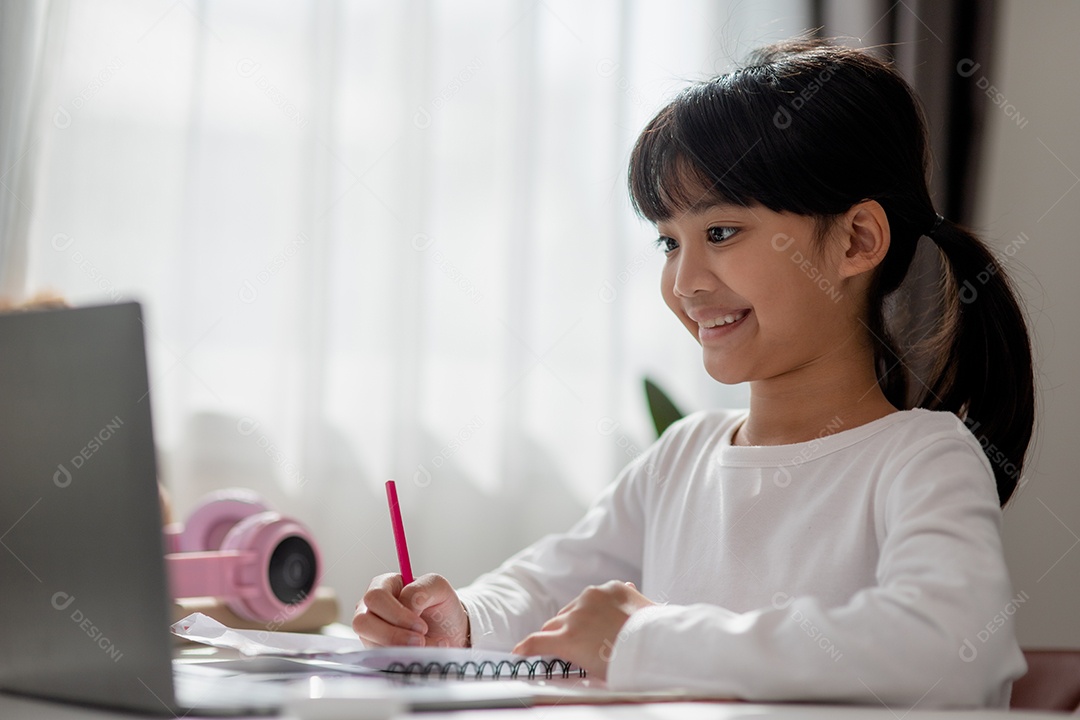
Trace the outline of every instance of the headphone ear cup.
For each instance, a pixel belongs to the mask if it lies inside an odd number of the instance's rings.
[[[268,508],[257,493],[242,489],[230,489],[213,492],[203,497],[198,505],[190,515],[177,541],[177,552],[195,552],[212,551],[220,549],[225,538],[232,528],[247,517],[268,511]]]
[[[297,521],[274,512],[264,512],[244,518],[230,530],[221,545],[221,550],[250,553],[253,558],[251,564],[246,563],[235,579],[238,585],[228,599],[229,607],[239,615],[253,621],[283,621],[306,610],[314,600],[322,568],[320,555],[314,539],[306,527]]]

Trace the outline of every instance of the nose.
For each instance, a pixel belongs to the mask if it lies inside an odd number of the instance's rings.
[[[675,275],[673,289],[675,295],[681,297],[689,297],[701,292],[708,292],[716,289],[719,281],[715,274],[709,266],[705,254],[705,248],[698,246],[694,243],[686,243],[680,247],[678,256],[675,260]]]

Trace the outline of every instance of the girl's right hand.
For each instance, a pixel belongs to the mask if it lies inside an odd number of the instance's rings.
[[[353,629],[367,647],[404,646],[468,647],[469,619],[463,606],[449,581],[437,574],[425,574],[404,587],[400,573],[379,575],[373,579],[361,602],[357,605],[352,624]]]

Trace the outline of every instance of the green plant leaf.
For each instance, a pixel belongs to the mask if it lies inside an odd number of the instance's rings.
[[[651,416],[658,436],[662,435],[665,430],[673,423],[685,416],[667,395],[652,381],[647,376],[644,380],[645,393]]]

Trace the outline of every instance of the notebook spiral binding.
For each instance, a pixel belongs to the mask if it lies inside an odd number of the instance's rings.
[[[455,677],[459,679],[478,679],[489,677],[497,680],[504,676],[510,679],[550,679],[556,677],[586,677],[584,668],[572,668],[569,662],[558,659],[549,661],[539,660],[533,661],[521,660],[513,662],[503,660],[498,662],[484,661],[477,663],[470,661],[460,664],[456,662],[444,663],[431,662],[426,665],[418,662],[408,664],[392,663],[385,668],[386,672],[429,678],[435,676],[444,679]]]

